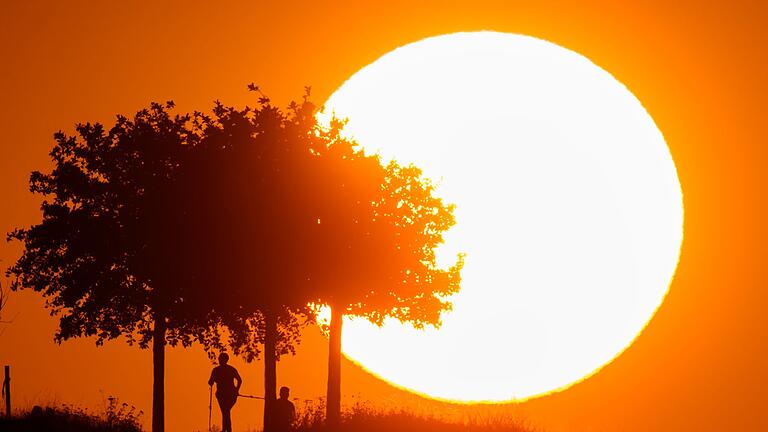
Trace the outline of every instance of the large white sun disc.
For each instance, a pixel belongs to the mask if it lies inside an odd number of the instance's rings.
[[[664,297],[675,269],[682,239],[682,196],[673,161],[659,130],[640,103],[619,81],[578,53],[532,37],[490,32],[453,34],[426,39],[392,51],[353,75],[327,100],[324,120],[332,112],[349,120],[345,130],[368,150],[403,163],[414,163],[439,184],[438,194],[456,205],[457,221],[439,252],[442,263],[449,263],[460,252],[467,252],[461,292],[453,298],[454,310],[444,315],[442,328],[420,331],[391,320],[380,329],[360,319],[345,322],[342,347],[346,355],[390,382],[431,396],[463,401],[521,399],[561,388],[590,375],[625,349],[650,319]]]

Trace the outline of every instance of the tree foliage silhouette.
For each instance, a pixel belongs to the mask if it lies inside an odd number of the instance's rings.
[[[357,315],[380,325],[387,316],[411,322],[416,326],[439,325],[441,313],[451,307],[446,297],[458,290],[463,260],[461,256],[447,270],[436,266],[435,248],[443,241],[442,233],[453,225],[453,207],[434,196],[434,187],[416,167],[382,162],[378,156],[365,154],[355,142],[342,137],[343,122],[334,119],[328,127],[319,125],[308,93],[284,113],[262,95],[256,108],[234,109],[217,102],[211,114],[169,115],[172,104],[154,104],[131,119],[121,116],[108,132],[99,124],[78,124],[77,136],[55,135],[53,172],[31,174],[31,191],[43,195],[43,222],[8,234],[24,243],[24,254],[7,273],[17,276],[14,288],[28,287],[43,293],[52,312],[61,318],[56,341],[79,336],[96,336],[98,344],[122,335],[143,347],[153,344],[153,431],[163,431],[164,345],[190,345],[196,338],[210,351],[224,346],[221,325],[228,329],[228,346],[249,361],[258,357],[263,344],[265,361],[265,430],[272,430],[270,416],[276,397],[276,360],[295,349],[302,319],[313,316],[308,304],[328,304],[331,308],[327,421],[338,423],[340,408],[340,346],[343,315]]]
[[[229,328],[231,348],[251,360],[259,354],[258,345],[264,344],[265,370],[265,430],[271,430],[270,415],[276,392],[275,362],[280,355],[291,351],[297,339],[300,315],[312,316],[306,307],[309,302],[333,304],[332,342],[339,342],[341,314],[355,314],[380,324],[387,315],[412,322],[417,326],[439,323],[440,313],[450,306],[444,298],[458,289],[461,256],[449,270],[437,269],[433,249],[442,242],[442,233],[453,224],[453,208],[433,196],[434,187],[416,167],[382,163],[378,156],[364,154],[356,143],[341,136],[343,123],[335,119],[329,127],[321,127],[315,118],[316,108],[306,95],[301,103],[292,103],[284,113],[262,95],[256,108],[237,109],[217,104],[211,116],[199,116],[200,128],[204,132],[187,165],[189,175],[181,174],[175,197],[184,197],[178,207],[187,209],[185,238],[194,240],[201,247],[191,248],[198,255],[186,265],[205,285],[218,286],[225,295],[216,296],[214,309],[223,325]],[[329,391],[330,420],[339,411],[340,346],[331,344]]]
[[[30,179],[31,192],[44,196],[41,223],[11,232],[8,238],[22,241],[24,248],[23,254],[7,273],[16,277],[12,289],[29,288],[42,293],[52,314],[60,317],[55,339],[59,343],[73,337],[95,336],[97,345],[123,335],[128,343],[147,348],[152,342],[153,358],[153,394],[152,431],[164,431],[164,373],[166,344],[188,346],[201,331],[214,323],[209,321],[205,303],[192,301],[201,287],[182,283],[177,277],[180,271],[174,260],[179,245],[169,241],[167,230],[178,218],[160,199],[168,183],[173,180],[186,152],[196,144],[198,136],[190,127],[190,115],[171,115],[172,101],[163,105],[156,103],[138,112],[132,119],[119,115],[114,126],[107,131],[101,124],[77,124],[75,137],[58,132],[54,135],[56,143],[51,153],[55,168],[49,173],[33,172]]]
[[[320,302],[331,308],[326,421],[333,427],[340,421],[341,389],[341,341],[343,317],[349,315],[363,317],[380,326],[386,317],[392,317],[420,328],[426,325],[439,326],[441,314],[452,306],[446,297],[458,292],[463,259],[461,254],[448,269],[438,268],[435,250],[443,241],[443,233],[454,224],[453,207],[434,195],[434,186],[416,166],[401,166],[394,161],[382,166],[378,157],[367,155],[356,149],[354,142],[344,141],[345,154],[338,158],[331,147],[328,172],[337,172],[343,175],[332,177],[326,187],[324,201],[332,204],[322,209],[318,218],[324,227],[318,251],[324,259],[314,275],[315,282],[321,287]]]
[[[215,287],[208,299],[211,318],[228,329],[228,341],[224,341],[219,327],[207,327],[199,338],[208,350],[219,348],[226,342],[239,355],[249,362],[259,357],[263,344],[265,365],[265,431],[272,428],[271,416],[276,398],[276,363],[280,356],[294,351],[299,339],[299,328],[311,313],[307,303],[312,299],[306,277],[304,245],[297,242],[313,214],[300,206],[306,203],[305,195],[296,193],[304,185],[299,177],[312,168],[312,155],[306,147],[297,146],[289,131],[307,119],[299,116],[300,104],[291,104],[291,115],[286,115],[262,95],[256,108],[237,109],[217,103],[210,115],[198,113],[194,116],[195,130],[200,131],[200,141],[188,153],[177,177],[163,199],[181,215],[175,226],[168,228],[184,253],[174,256],[175,266],[186,269],[179,277],[188,278],[190,285]]]

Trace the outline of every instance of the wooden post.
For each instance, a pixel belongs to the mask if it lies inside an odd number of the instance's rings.
[[[3,383],[3,393],[5,398],[6,412],[6,417],[10,419],[11,413],[11,402],[10,379],[10,368],[9,364],[4,366],[5,377]]]

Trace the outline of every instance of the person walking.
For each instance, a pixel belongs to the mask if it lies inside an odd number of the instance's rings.
[[[214,368],[208,381],[209,387],[216,383],[216,396],[222,415],[222,432],[232,432],[231,411],[237,400],[240,388],[242,384],[242,379],[238,372],[235,368],[228,364],[229,357],[227,353],[221,352],[218,357],[219,365]]]

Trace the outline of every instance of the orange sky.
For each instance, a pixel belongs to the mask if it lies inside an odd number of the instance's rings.
[[[615,1],[556,2],[392,1],[382,2],[309,2],[279,6],[249,2],[95,2],[93,1],[5,3],[0,14],[0,232],[38,221],[37,199],[26,191],[29,171],[47,167],[53,132],[81,121],[111,121],[116,113],[131,113],[153,100],[175,99],[181,110],[209,109],[214,98],[237,105],[250,102],[244,84],[254,81],[280,103],[299,97],[304,85],[312,84],[316,101],[322,101],[352,73],[397,46],[436,34],[485,29],[534,35],[583,54],[628,86],[650,112],[670,145],[684,193],[685,237],[679,268],[668,298],[637,342],[602,372],[562,393],[503,408],[549,431],[768,431],[768,399],[766,291],[766,175],[763,166],[768,160],[765,129],[768,65],[768,8],[762,1],[692,2],[649,1],[630,5]],[[94,406],[110,393],[149,412],[151,391],[151,353],[115,341],[97,349],[89,339],[56,345],[51,342],[55,325],[34,293],[14,293],[5,318],[13,318],[0,337],[0,362],[12,365],[14,396],[17,406],[56,401]],[[205,430],[207,419],[207,376],[210,364],[199,348],[169,351],[167,375],[167,419],[169,431]],[[292,387],[294,396],[311,399],[324,393],[327,344],[316,332],[309,333],[298,357],[280,363],[278,381]],[[345,364],[343,388],[346,395],[422,409],[455,412],[452,406],[415,397],[386,385],[352,365]],[[235,409],[236,424],[260,425],[260,401],[242,400]],[[243,391],[260,394],[262,366],[234,362],[246,379]],[[18,257],[19,245],[0,243],[0,270]]]

